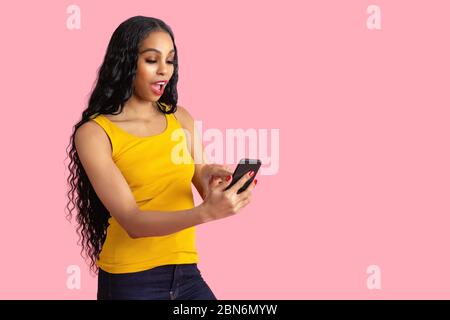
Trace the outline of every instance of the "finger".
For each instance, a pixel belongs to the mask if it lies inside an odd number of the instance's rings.
[[[243,198],[238,202],[243,202],[247,201],[250,202],[252,197],[250,194],[248,197]]]
[[[223,191],[231,184],[232,180],[232,175],[228,175],[222,182],[220,185],[220,189]]]
[[[226,170],[230,170],[230,167],[228,165],[222,164],[214,164],[214,166],[215,166],[222,169]]]
[[[249,204],[251,200],[250,198],[248,198],[244,199],[245,200],[239,202],[236,207],[235,210],[238,211],[243,208]]]
[[[222,176],[225,177],[229,175],[233,174],[233,171],[226,166],[220,165],[219,165],[213,168],[212,175],[218,176]]]
[[[237,193],[238,190],[250,179],[251,179],[251,175],[252,171],[249,171],[238,180],[229,190],[230,190],[235,193]]]
[[[255,181],[257,180],[255,179],[250,184],[246,189],[246,190],[238,194],[238,196],[242,198],[242,199],[246,198],[250,196],[252,191],[255,187],[256,185]]]
[[[226,177],[226,176],[234,174],[233,173],[233,171],[226,169],[218,169],[215,173],[214,171],[214,175],[222,176]]]
[[[230,168],[230,166],[224,165],[223,168],[225,170],[231,174],[233,173],[233,169]]]
[[[210,179],[209,183],[209,187],[211,188],[215,188],[221,184],[222,180],[221,178],[216,177],[212,176]]]

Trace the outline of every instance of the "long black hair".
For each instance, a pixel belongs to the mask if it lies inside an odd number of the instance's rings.
[[[79,159],[76,149],[74,139],[77,129],[95,114],[117,114],[122,112],[125,103],[133,94],[133,84],[137,68],[139,44],[153,31],[163,31],[168,33],[172,39],[175,51],[174,62],[174,72],[157,104],[160,111],[164,113],[174,113],[177,108],[178,56],[173,33],[170,27],[160,19],[141,16],[134,16],[121,23],[113,33],[109,42],[103,62],[98,71],[97,80],[90,96],[87,108],[82,113],[81,120],[74,125],[69,145],[66,150],[67,156],[71,159],[68,166],[69,174],[67,180],[69,188],[67,194],[68,198],[66,219],[72,221],[72,212],[76,207],[77,211],[76,220],[78,225],[76,229],[81,245],[81,255],[89,262],[91,271],[97,274],[98,270],[96,263],[105,240],[110,214],[99,199],[94,190]]]

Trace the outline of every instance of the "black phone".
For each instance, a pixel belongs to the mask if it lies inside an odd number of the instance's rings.
[[[232,181],[229,186],[225,189],[223,190],[227,190],[230,188],[244,175],[250,171],[254,171],[254,175],[238,190],[237,194],[238,194],[246,190],[248,186],[252,183],[261,165],[261,161],[258,159],[253,159],[243,158],[245,159],[241,159],[234,171]]]

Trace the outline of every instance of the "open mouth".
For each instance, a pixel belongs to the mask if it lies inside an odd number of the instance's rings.
[[[160,95],[161,95],[164,89],[164,85],[162,84],[152,84],[151,87],[152,91],[157,94]]]

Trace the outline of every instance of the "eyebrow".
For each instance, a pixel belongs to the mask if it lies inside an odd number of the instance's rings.
[[[159,50],[154,48],[147,48],[140,52],[140,54],[146,53],[144,52],[152,51],[156,52],[160,54],[163,53]],[[173,48],[169,53],[169,54],[175,51]]]

